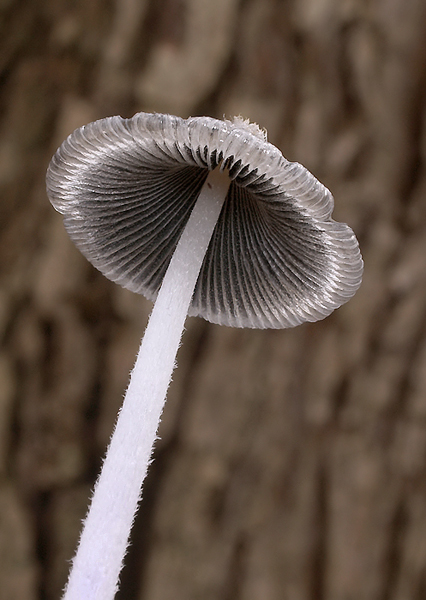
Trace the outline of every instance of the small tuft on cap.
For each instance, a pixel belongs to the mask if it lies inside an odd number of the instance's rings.
[[[248,131],[265,142],[267,141],[267,133],[266,129],[262,129],[257,123],[252,122],[248,119],[246,119],[240,115],[233,117],[230,122],[239,127]]]
[[[64,217],[64,224],[72,240],[93,265],[111,280],[150,299],[155,299],[172,255],[209,171],[218,167],[229,172],[231,184],[198,278],[189,313],[219,324],[256,328],[284,328],[323,318],[352,297],[361,283],[363,264],[356,238],[349,226],[332,221],[333,198],[328,189],[300,164],[287,161],[276,147],[266,141],[266,136],[259,127],[237,117],[232,121],[201,117],[185,119],[163,114],[138,113],[131,120],[116,116],[99,120],[74,131],[54,154],[47,173],[47,191],[52,204]]]

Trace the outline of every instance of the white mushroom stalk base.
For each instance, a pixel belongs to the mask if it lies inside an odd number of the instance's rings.
[[[157,433],[158,427],[182,334],[187,313],[205,254],[229,187],[230,180],[226,172],[215,169],[208,176],[169,265],[147,326],[131,378],[86,519],[64,596],[64,600],[112,600],[118,588],[118,580],[127,546],[129,535],[141,495],[142,483],[146,475]]]

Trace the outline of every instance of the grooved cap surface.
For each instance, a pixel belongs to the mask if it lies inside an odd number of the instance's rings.
[[[47,191],[52,204],[64,217],[64,224],[72,240],[93,265],[110,279],[154,301],[172,255],[209,171],[217,167],[228,170],[232,182],[201,269],[189,313],[216,323],[240,327],[265,328],[284,328],[323,318],[352,297],[361,283],[363,265],[356,238],[348,226],[332,220],[333,199],[331,193],[300,164],[287,161],[258,128],[239,119],[222,121],[207,117],[183,119],[168,115],[139,113],[130,119],[112,117],[100,120],[78,129],[68,137],[53,157],[47,172]]]

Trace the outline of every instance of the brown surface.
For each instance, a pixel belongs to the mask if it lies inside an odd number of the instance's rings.
[[[169,0],[63,1],[9,0],[0,4],[0,185],[0,600],[53,600],[60,596],[86,504],[150,308],[149,303],[120,289],[95,272],[68,241],[60,218],[49,206],[44,189],[44,173],[51,154],[68,133],[85,122],[111,114],[130,116],[138,110],[167,111],[176,114],[242,115],[258,122],[289,159],[302,162],[333,190],[336,200],[335,218],[349,223],[359,236],[366,265],[364,284],[354,299],[324,322],[285,331],[243,331],[217,327],[190,319],[161,429],[161,439],[149,478],[119,599],[133,600],[423,600],[426,596],[426,134],[425,122],[426,6],[424,0],[296,0]]]

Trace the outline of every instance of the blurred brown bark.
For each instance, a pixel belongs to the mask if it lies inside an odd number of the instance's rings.
[[[8,0],[0,4],[0,188],[0,600],[52,600],[60,596],[89,494],[106,445],[150,307],[146,301],[114,286],[93,270],[67,239],[60,217],[50,208],[44,190],[44,175],[50,156],[68,133],[85,122],[111,114],[130,116],[138,110],[218,116],[240,114],[268,129],[269,137],[289,159],[302,162],[332,190],[336,198],[335,219],[347,221],[359,236],[366,265],[364,284],[355,298],[325,321],[285,331],[228,330],[190,318],[151,469],[118,599],[159,600],[423,600],[426,596],[426,66],[426,3],[422,0],[214,0],[125,0],[84,2]]]

